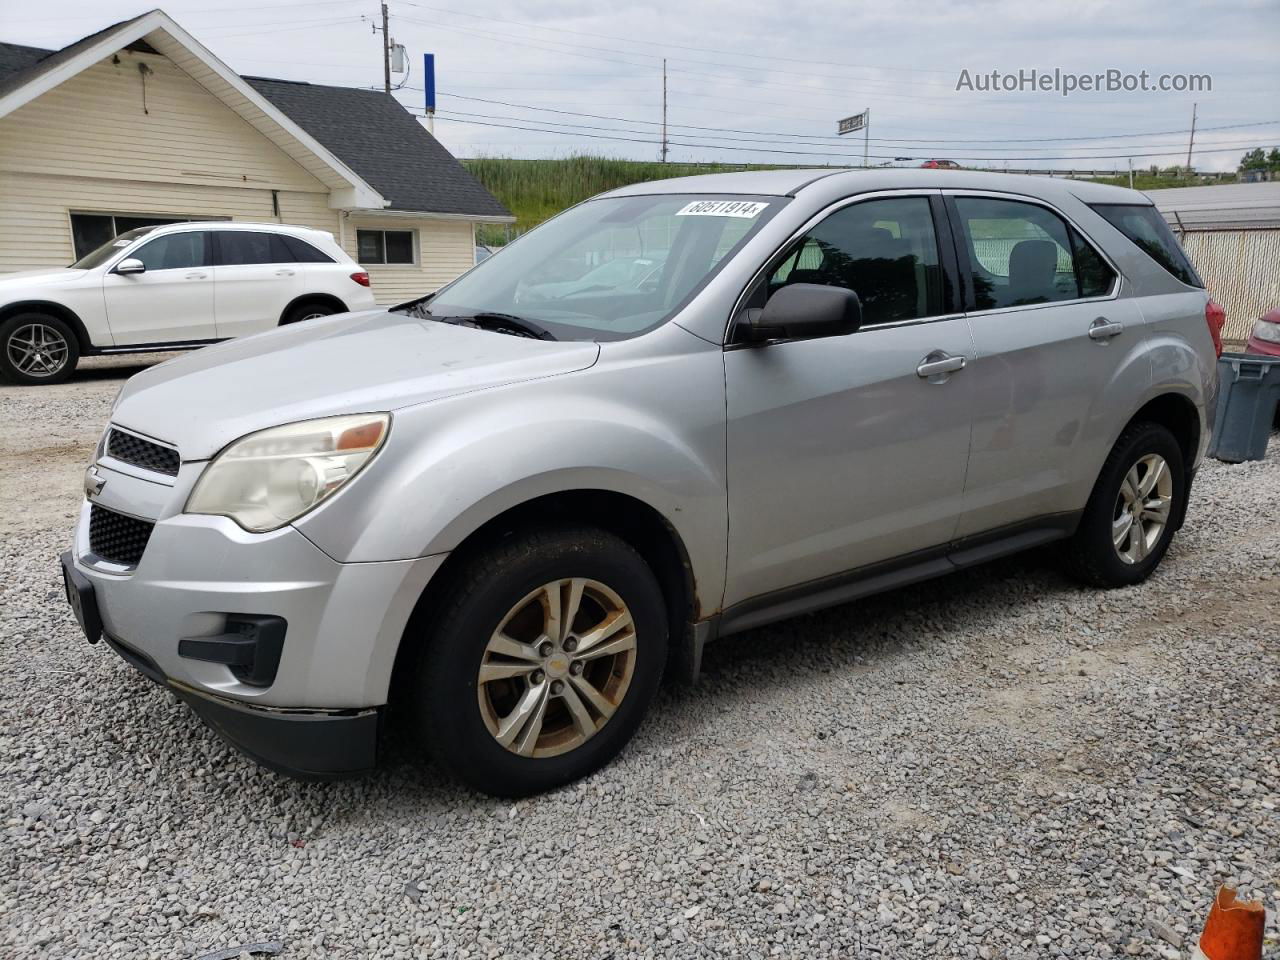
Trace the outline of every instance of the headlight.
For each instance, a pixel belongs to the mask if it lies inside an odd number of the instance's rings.
[[[277,529],[309,511],[353,478],[381,447],[389,430],[390,414],[380,413],[325,418],[286,425],[247,435],[225,448],[202,474],[185,507],[186,513],[228,516],[249,532],[264,532]]]
[[[1259,319],[1253,327],[1252,336],[1257,339],[1275,343],[1280,343],[1280,324],[1267,321],[1263,319]]]

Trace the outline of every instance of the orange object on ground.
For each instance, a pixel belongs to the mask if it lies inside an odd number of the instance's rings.
[[[1210,960],[1261,960],[1266,911],[1260,901],[1239,901],[1233,889],[1223,886],[1218,892],[1201,936],[1197,956]]]

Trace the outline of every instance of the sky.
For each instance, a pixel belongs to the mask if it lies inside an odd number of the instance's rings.
[[[663,60],[667,60],[668,160],[785,164],[862,163],[912,165],[927,159],[954,159],[969,167],[1123,170],[1185,163],[1193,105],[1197,104],[1194,164],[1199,170],[1232,170],[1250,146],[1280,147],[1280,0],[1231,0],[1211,6],[1189,0],[1037,0],[776,3],[757,0],[605,4],[583,0],[389,0],[392,38],[407,48],[409,73],[393,77],[399,101],[414,112],[423,112],[422,54],[436,55],[436,136],[457,156],[558,157],[586,153],[637,159],[660,158]],[[167,0],[162,9],[241,74],[361,87],[382,87],[380,5],[369,0]],[[56,48],[150,7],[127,0],[0,0],[0,40]],[[1031,70],[1076,73],[1208,74],[1213,89],[1193,92],[1011,92],[956,89],[962,78]],[[836,120],[870,109],[870,132],[836,137]]]

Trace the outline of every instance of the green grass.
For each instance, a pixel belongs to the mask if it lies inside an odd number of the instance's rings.
[[[484,157],[462,161],[466,168],[518,218],[511,235],[522,233],[572,205],[602,192],[635,183],[675,177],[746,170],[780,169],[778,165],[693,164],[634,161],[584,155],[558,159],[526,160]],[[480,242],[502,243],[506,230],[499,226],[480,228]]]

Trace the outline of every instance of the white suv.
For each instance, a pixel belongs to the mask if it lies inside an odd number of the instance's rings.
[[[316,317],[375,307],[368,274],[344,252],[329,233],[303,227],[255,223],[193,222],[135,229],[122,234],[65,268],[0,275],[0,378],[19,384],[57,383],[69,378],[81,356],[191,348]]]

